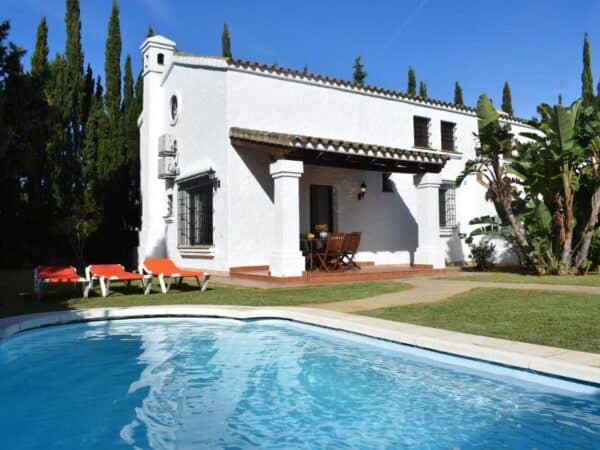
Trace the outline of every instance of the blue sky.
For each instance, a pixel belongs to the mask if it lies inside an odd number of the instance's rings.
[[[516,115],[531,117],[540,101],[555,102],[560,91],[566,103],[576,98],[580,91],[581,53],[583,35],[587,30],[591,41],[595,80],[600,76],[600,32],[596,31],[600,18],[600,2],[588,0],[504,1],[467,0],[457,1],[432,0],[394,1],[278,1],[120,0],[123,52],[133,55],[134,69],[138,68],[138,49],[150,23],[156,32],[176,41],[180,50],[205,54],[220,54],[220,33],[224,20],[229,24],[234,56],[247,59],[301,69],[306,63],[311,71],[341,78],[351,78],[354,56],[361,55],[368,74],[367,83],[405,91],[408,64],[414,65],[418,80],[427,81],[429,97],[452,100],[454,80],[461,81],[467,104],[474,104],[478,95],[485,91],[499,106],[504,80],[510,81]],[[35,29],[41,16],[46,15],[49,26],[49,41],[52,53],[64,50],[64,18],[65,0],[2,0],[0,19],[11,19],[10,39],[29,50],[34,47]],[[86,61],[91,63],[95,73],[103,75],[103,55],[111,0],[81,0],[83,41]],[[29,65],[29,53],[24,64]]]

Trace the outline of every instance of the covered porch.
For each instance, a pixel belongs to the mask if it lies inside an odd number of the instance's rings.
[[[361,279],[385,279],[400,278],[420,271],[445,268],[444,251],[439,241],[438,191],[441,183],[440,171],[452,154],[435,150],[403,149],[339,140],[237,128],[230,128],[230,140],[235,149],[268,154],[270,161],[269,173],[273,181],[273,203],[274,207],[273,246],[269,264],[265,266],[230,268],[232,275],[248,277],[267,277],[275,279],[357,281]],[[310,270],[300,245],[301,239],[307,240],[317,224],[325,224],[330,232],[360,232],[362,236],[356,259],[360,268],[349,273]]]

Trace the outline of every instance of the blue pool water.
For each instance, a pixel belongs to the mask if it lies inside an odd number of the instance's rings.
[[[109,321],[58,326],[26,332],[0,343],[0,447],[8,449],[98,449],[121,448],[159,449],[242,448],[430,448],[434,449],[509,448],[533,449],[598,448],[600,441],[600,391],[595,388],[347,334],[282,321],[270,320],[248,322],[218,319],[177,319]]]

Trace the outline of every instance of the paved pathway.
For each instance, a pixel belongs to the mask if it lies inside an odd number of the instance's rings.
[[[310,305],[311,307],[349,313],[358,311],[397,306],[402,306],[414,304],[438,302],[453,296],[464,293],[479,287],[515,289],[584,293],[600,295],[600,287],[522,283],[508,283],[461,280],[458,276],[452,279],[426,278],[416,278],[405,280],[414,287],[404,291],[379,295],[374,297],[345,301]]]

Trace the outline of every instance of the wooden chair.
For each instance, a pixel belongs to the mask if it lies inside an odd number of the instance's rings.
[[[342,250],[345,237],[344,233],[330,233],[327,240],[327,243],[323,251],[316,252],[316,255],[320,263],[320,267],[322,270],[329,271],[331,265],[335,270],[339,269],[340,263],[340,259],[342,255]]]
[[[354,259],[359,247],[361,238],[361,232],[352,232],[350,233],[346,233],[343,245],[342,253],[340,258],[342,262],[347,268],[352,269],[361,269]]]

